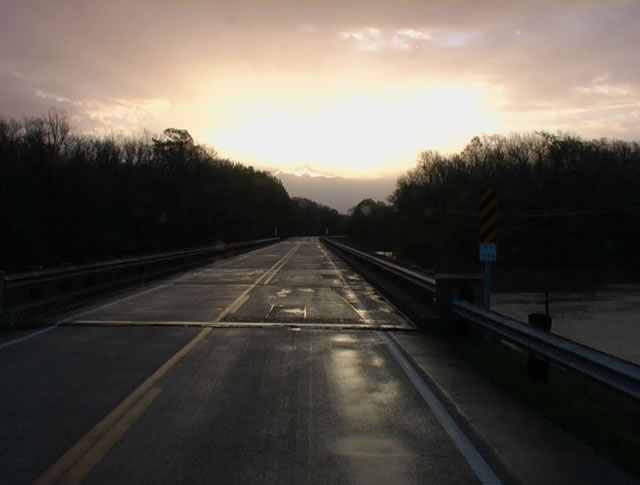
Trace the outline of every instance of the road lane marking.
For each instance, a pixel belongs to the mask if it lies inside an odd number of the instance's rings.
[[[131,414],[131,423],[120,434],[114,428],[120,419],[130,410],[140,402],[157,381],[169,371],[176,363],[196,346],[213,330],[208,326],[168,360],[84,436],[33,483],[37,485],[47,485],[55,483],[69,471],[81,463],[93,463],[92,468],[104,455],[89,452],[104,436],[109,436],[98,449],[102,449],[109,444],[104,453],[121,437],[128,428],[142,413],[147,406],[136,407],[141,411]],[[264,273],[248,288],[214,319],[213,323],[219,322],[254,288],[260,283],[271,270],[276,267],[291,254],[293,250],[286,254],[273,265],[270,270]],[[62,320],[58,324],[65,322],[138,295],[138,293],[102,306]],[[155,288],[146,291],[151,291]]]
[[[272,248],[268,246],[266,247],[257,249],[240,256],[229,258],[223,262],[217,261],[207,265],[204,269],[200,269],[194,273],[190,271],[186,274],[182,274],[164,283],[161,283],[152,287],[109,302],[79,313],[75,313],[68,317],[58,320],[51,326],[40,329],[22,337],[12,340],[0,344],[0,349],[2,349],[32,338],[55,329],[61,325],[70,321],[109,307],[114,305],[142,295],[157,290],[188,278],[197,276],[213,268],[221,267],[248,258],[256,253]]]
[[[244,303],[249,300],[249,298],[248,294],[247,294],[235,301],[229,309],[228,314],[232,314],[236,312]]]
[[[461,453],[479,480],[485,485],[500,485],[502,482],[470,441],[425,382],[401,352],[399,346],[391,336],[379,330],[377,333],[433,413],[438,421]],[[339,272],[339,276],[344,286],[359,307],[363,307],[362,303],[341,273]],[[373,323],[365,309],[361,315],[369,325]],[[331,265],[338,271],[337,267],[331,258],[329,258]],[[323,251],[328,258],[326,251],[322,248]]]
[[[264,281],[263,285],[268,285],[277,274],[291,258],[296,251],[297,251],[302,244],[303,243],[299,243],[287,253],[282,261],[280,265],[276,270],[273,266],[270,271],[273,271],[271,275]]]
[[[399,349],[399,346],[392,337],[383,332],[377,332],[391,353],[431,410],[439,422],[466,460],[479,480],[485,485],[500,485],[502,482],[477,450],[429,387]]]
[[[277,268],[276,272],[285,264],[293,253],[300,247],[301,243],[299,243],[289,251],[265,272],[261,275],[247,288],[224,310],[210,323],[218,323],[228,315],[238,310],[249,299],[248,294],[264,279]]]
[[[71,325],[104,326],[157,326],[190,327],[233,328],[239,328],[262,327],[266,328],[273,327],[294,327],[317,328],[356,329],[389,329],[398,330],[415,331],[415,328],[404,325],[388,324],[383,321],[373,321],[372,324],[358,323],[346,323],[316,322],[307,320],[301,321],[257,321],[253,322],[245,321],[208,322],[198,321],[145,321],[123,320],[81,320],[79,321],[74,321]]]
[[[124,414],[136,404],[159,379],[163,376],[183,357],[189,352],[213,330],[205,327],[201,332],[168,360],[95,426],[34,482],[35,485],[53,484],[61,478],[64,473],[77,463],[98,440],[109,431]]]
[[[129,295],[92,308],[88,310],[73,314],[70,316],[57,320],[53,325],[37,331],[23,337],[0,344],[0,349],[4,348],[9,346],[26,340],[49,331],[53,330],[63,324],[84,316],[136,297],[162,288],[168,286],[167,282]]]
[[[128,430],[131,426],[144,412],[159,395],[163,391],[157,387],[153,387],[110,428],[61,478],[61,482],[66,485],[79,484],[102,459],[112,447]]]
[[[346,298],[342,298],[360,317],[367,325],[374,327],[379,327],[379,323],[376,322],[370,317],[368,312],[359,298],[344,277],[341,271],[337,267],[333,260],[327,252],[325,248],[321,246],[320,248],[324,255],[328,260],[333,269],[336,273],[349,297],[353,299],[359,308],[357,308],[349,302]]]
[[[29,339],[57,328],[58,325],[53,325],[37,331],[31,333],[22,337],[0,344],[0,349],[7,347]]]

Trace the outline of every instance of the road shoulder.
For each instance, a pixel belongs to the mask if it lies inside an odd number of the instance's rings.
[[[424,333],[404,333],[396,332],[393,337],[424,374],[447,404],[465,422],[461,425],[468,427],[473,435],[480,438],[483,443],[498,460],[515,482],[538,484],[576,483],[587,484],[621,484],[640,483],[637,479],[608,463],[591,448],[578,441],[563,430],[551,423],[534,410],[499,389],[447,348],[445,341]]]

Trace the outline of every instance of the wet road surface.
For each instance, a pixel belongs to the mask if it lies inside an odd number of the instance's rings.
[[[0,394],[3,398],[0,426],[0,483],[204,483],[479,483],[478,472],[425,401],[424,391],[396,357],[387,331],[411,330],[411,325],[356,274],[312,238],[284,242],[186,273],[60,318],[65,324],[33,338],[0,348]]]

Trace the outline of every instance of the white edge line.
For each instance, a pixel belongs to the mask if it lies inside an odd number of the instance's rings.
[[[93,308],[83,312],[74,314],[68,317],[56,321],[55,324],[36,331],[22,337],[12,340],[0,344],[0,349],[2,349],[29,339],[50,331],[69,321],[108,307],[113,305],[167,286],[175,282],[182,281],[191,277],[197,276],[207,270],[205,269],[199,269],[194,273],[190,270],[186,275],[182,274],[166,282],[153,287]],[[252,252],[266,249],[270,246],[267,246],[238,256],[233,258],[229,258],[225,261],[216,261],[206,266],[220,267],[230,263],[231,260],[236,261],[246,259]]]
[[[330,264],[336,272],[343,285],[343,288],[349,293],[356,303],[361,309],[359,310],[341,295],[338,294],[359,316],[367,325],[374,326],[373,321],[370,317],[368,312],[363,304],[344,277],[341,271],[337,267],[334,261],[329,255],[324,247],[320,246],[325,257],[329,260]]]
[[[53,325],[36,331],[20,338],[0,344],[0,349],[16,344],[57,328],[61,325],[70,321],[122,302],[136,297],[162,288],[168,286],[168,283],[164,283],[153,287],[109,302],[79,313],[75,313],[65,318],[57,320]]]
[[[428,386],[400,351],[395,341],[387,334],[383,332],[377,332],[380,337],[403,370],[434,414],[436,418],[468,463],[479,480],[484,484],[501,485],[501,481],[454,420]],[[364,308],[362,304],[342,275],[331,258],[329,257],[330,262],[336,270],[346,289],[352,293],[358,306]],[[361,315],[367,323],[371,321],[368,317],[368,312],[363,310]],[[324,254],[328,257],[327,251],[322,248]]]
[[[480,481],[484,484],[498,485],[503,483],[473,445],[429,387],[401,352],[396,343],[387,333],[377,332],[382,339],[391,353],[414,385],[441,425],[452,440]]]
[[[58,326],[57,324],[34,332],[20,338],[16,339],[0,344],[0,349],[4,348],[31,338],[49,331],[54,329]]]

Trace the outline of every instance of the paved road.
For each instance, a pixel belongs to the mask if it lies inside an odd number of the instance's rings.
[[[183,483],[477,483],[498,478],[433,401],[427,388],[400,353],[389,331],[411,331],[411,325],[360,278],[313,239],[299,239],[274,245],[175,277],[59,318],[57,328],[11,345],[0,344],[0,483]]]

